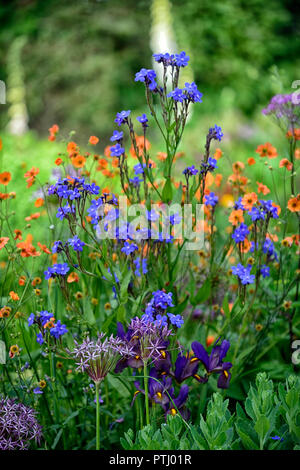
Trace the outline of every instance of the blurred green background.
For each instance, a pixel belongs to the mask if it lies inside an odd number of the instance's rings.
[[[56,122],[66,135],[72,129],[77,130],[80,138],[93,134],[106,138],[110,134],[115,113],[122,109],[133,109],[139,112],[144,110],[144,87],[134,83],[134,74],[142,67],[152,67],[151,55],[156,44],[160,44],[159,35],[167,32],[175,48],[186,51],[191,56],[189,77],[195,80],[205,97],[203,105],[197,109],[196,116],[212,115],[217,122],[222,118],[224,127],[232,118],[233,111],[248,118],[254,118],[273,94],[282,91],[290,91],[292,81],[300,78],[300,21],[299,7],[294,0],[214,0],[69,0],[13,0],[9,2],[0,2],[0,79],[6,83],[8,105],[0,105],[0,116],[2,128],[6,126],[20,102],[25,104],[28,117],[28,127],[37,131],[40,136],[46,136],[49,126]],[[247,137],[251,130],[240,128],[242,137]]]

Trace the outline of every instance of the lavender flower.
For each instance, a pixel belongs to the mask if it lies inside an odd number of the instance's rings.
[[[32,440],[39,444],[42,436],[42,429],[36,418],[37,412],[33,409],[28,407],[9,398],[2,398],[0,401],[0,450],[27,450],[29,447]]]

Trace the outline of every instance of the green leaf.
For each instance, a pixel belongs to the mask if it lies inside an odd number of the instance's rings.
[[[173,192],[172,185],[170,178],[167,178],[162,192],[162,198],[164,202],[168,202],[172,201]]]
[[[270,428],[270,422],[267,417],[263,416],[260,416],[255,425],[254,428],[258,435],[259,435],[260,439],[264,441],[267,434]]]

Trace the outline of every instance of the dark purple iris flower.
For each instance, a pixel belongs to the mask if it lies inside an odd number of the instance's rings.
[[[196,357],[201,361],[205,368],[208,376],[213,373],[217,373],[220,374],[217,384],[219,388],[228,388],[231,376],[229,370],[233,365],[229,362],[223,362],[223,358],[224,359],[230,346],[229,341],[223,340],[221,344],[217,345],[219,338],[215,344],[209,356],[202,344],[196,341],[192,343],[192,349]],[[200,382],[202,379],[200,376]],[[197,377],[193,376],[198,380]]]

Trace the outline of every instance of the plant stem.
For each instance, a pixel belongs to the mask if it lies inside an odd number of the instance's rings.
[[[149,407],[148,392],[148,380],[147,367],[147,363],[145,360],[144,365],[144,381],[145,395],[145,399],[146,417],[146,424],[149,425],[150,425]]]
[[[95,385],[96,387],[96,450],[100,450],[100,410],[99,395],[99,391],[100,383],[98,382],[97,381]]]

